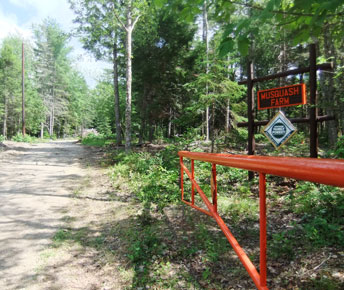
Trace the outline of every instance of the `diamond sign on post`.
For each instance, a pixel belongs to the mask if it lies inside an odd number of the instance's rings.
[[[296,133],[296,129],[293,125],[286,117],[282,112],[278,112],[270,122],[263,128],[262,133],[266,136],[276,149],[279,149],[282,145],[286,143],[290,137]]]

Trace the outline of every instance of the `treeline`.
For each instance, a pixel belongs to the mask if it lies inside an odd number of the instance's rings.
[[[43,23],[35,26],[33,43],[23,39],[19,36],[10,36],[4,39],[0,48],[0,103],[1,133],[6,139],[22,133],[22,47],[24,43],[25,89],[25,117],[26,133],[32,136],[41,137],[59,137],[68,136],[79,132],[83,126],[87,126],[87,116],[86,112],[89,95],[87,84],[83,78],[73,67],[73,63],[69,55],[71,49],[68,45],[69,37],[53,19],[46,19]]]
[[[94,90],[88,92],[85,82],[73,68],[69,58],[68,35],[50,20],[35,28],[35,44],[26,46],[27,129],[29,133],[38,135],[45,130],[50,135],[56,134],[60,136],[78,131],[84,127],[93,127],[105,135],[114,135],[118,144],[124,144],[129,151],[132,142],[141,142],[190,134],[206,140],[217,139],[246,140],[247,130],[236,126],[238,122],[247,121],[247,107],[246,88],[236,83],[247,78],[247,64],[252,61],[254,65],[254,78],[309,65],[308,44],[317,43],[318,63],[333,61],[335,70],[318,72],[318,114],[335,116],[335,121],[319,123],[320,139],[322,145],[334,146],[339,136],[343,135],[344,125],[343,69],[344,65],[343,44],[344,29],[342,24],[344,5],[341,0],[324,1],[270,0],[261,1],[183,0],[68,0],[76,16],[74,20],[78,28],[73,34],[79,36],[83,44],[96,58],[111,62],[113,69],[106,72]],[[1,50],[1,111],[3,135],[15,135],[20,127],[20,40],[12,37],[3,42]],[[255,90],[303,82],[308,86],[309,76],[306,74],[264,82],[256,86]],[[288,117],[308,117],[310,104],[282,109]],[[255,120],[271,119],[276,110],[256,111]],[[297,129],[307,139],[309,132],[307,124],[299,124]]]
[[[337,120],[319,124],[322,145],[334,145],[344,129],[343,66],[344,66],[342,17],[344,10],[342,1],[296,1],[290,0],[268,1],[174,0],[137,1],[97,0],[70,0],[71,8],[78,14],[74,21],[79,24],[79,32],[85,48],[93,52],[97,58],[112,61],[114,69],[101,80],[92,94],[95,98],[94,124],[100,132],[107,134],[112,132],[117,134],[117,143],[121,143],[126,136],[126,148],[130,147],[131,137],[137,142],[188,134],[199,135],[208,140],[231,134],[244,140],[248,130],[236,128],[236,122],[247,120],[246,88],[237,85],[237,81],[247,78],[247,63],[253,60],[256,77],[309,65],[308,43],[317,44],[318,63],[334,61],[334,71],[318,73],[318,115],[333,115]],[[308,73],[302,75],[261,83],[255,90],[303,82],[308,85]],[[309,105],[283,109],[288,117],[307,117]],[[270,119],[275,113],[274,109],[256,112],[256,120]],[[298,124],[298,130],[307,138],[308,126]]]

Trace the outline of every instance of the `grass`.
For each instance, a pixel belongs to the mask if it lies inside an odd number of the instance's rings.
[[[280,191],[279,179],[273,177],[268,183],[268,202],[277,206],[284,212],[288,212],[290,217],[282,222],[274,225],[275,229],[269,237],[268,256],[276,261],[296,261],[303,251],[312,252],[329,247],[334,247],[339,250],[343,249],[343,214],[344,204],[343,191],[326,186],[319,186],[305,182],[291,182],[288,191]],[[174,185],[178,186],[178,174],[179,166],[172,160],[165,157],[169,154],[173,156],[172,148],[168,148],[155,155],[147,153],[134,153],[124,156],[118,155],[115,159],[116,164],[112,168],[112,178],[128,185],[132,192],[143,202],[150,201],[163,208],[179,202],[179,190]],[[247,172],[236,169],[230,169],[218,166],[218,186],[219,196],[218,200],[219,212],[224,217],[228,216],[235,235],[244,240],[250,249],[252,243],[258,244],[258,231],[253,229],[258,220],[259,211],[257,194],[258,190],[257,180],[252,183],[242,182],[246,177]],[[228,250],[228,242],[218,237],[215,241],[207,223],[203,224],[197,221],[193,235],[188,235],[188,246],[182,246],[177,255],[186,259],[193,259],[197,253],[203,252],[201,262],[205,265],[199,273],[196,280],[200,283],[207,283],[218,286],[214,266],[217,262],[221,261],[220,257]],[[134,264],[149,260],[152,255],[149,251],[160,251],[154,246],[159,244],[161,237],[158,229],[146,231],[148,226],[144,226],[143,231],[147,240],[140,238],[143,244],[136,244],[131,250]],[[210,193],[210,168],[208,164],[195,162],[196,174],[198,182],[209,197]],[[328,285],[338,285],[322,289],[338,289],[339,282],[330,278]],[[322,281],[308,280],[315,289],[321,289]],[[146,279],[144,274],[138,276],[136,285],[147,285],[141,282]],[[254,260],[258,261],[259,253],[252,251],[249,256]],[[186,196],[190,196],[190,183],[186,183],[185,188]],[[169,200],[164,199],[164,192],[170,192]],[[240,229],[245,224],[245,230]],[[195,244],[189,241],[195,239]]]
[[[126,282],[127,289],[143,289],[149,287],[153,289],[227,289],[239,287],[246,289],[254,288],[245,270],[239,262],[225,237],[210,218],[180,204],[178,150],[182,149],[184,144],[173,144],[156,153],[136,152],[127,155],[120,151],[114,151],[110,157],[110,175],[116,191],[129,193],[133,198],[127,203],[136,208],[125,221],[116,221],[97,237],[91,235],[88,228],[62,232],[56,238],[56,243],[72,241],[81,245],[94,248],[122,261],[121,275]],[[305,182],[287,181],[286,185],[279,185],[285,181],[275,177],[269,177],[267,186],[268,216],[268,265],[276,270],[268,275],[271,289],[342,289],[343,283],[339,279],[326,274],[338,269],[338,260],[329,260],[318,270],[311,270],[321,263],[320,254],[329,252],[340,258],[344,249],[343,224],[344,196],[342,190]],[[230,229],[256,265],[259,265],[258,190],[257,180],[251,183],[246,182],[247,171],[217,166],[219,199],[218,200],[219,212],[228,223]],[[195,162],[197,181],[208,197],[210,197],[210,165],[203,162]],[[119,238],[120,247],[116,248],[109,241],[114,235]],[[191,184],[186,181],[185,192],[190,197]],[[301,275],[304,267],[308,273],[316,272],[317,276]],[[308,259],[302,260],[306,253]]]
[[[82,138],[82,143],[83,145],[99,147],[103,147],[114,143],[114,138],[111,136],[106,136],[102,134],[94,135],[96,134],[88,134],[86,137]]]

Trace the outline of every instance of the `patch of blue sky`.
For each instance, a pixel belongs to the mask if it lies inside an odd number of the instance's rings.
[[[0,9],[2,12],[4,16],[9,16],[14,15],[16,16],[17,24],[20,26],[28,22],[37,12],[37,11],[34,6],[28,5],[17,5],[13,4],[13,2],[9,0],[2,0],[0,3]]]

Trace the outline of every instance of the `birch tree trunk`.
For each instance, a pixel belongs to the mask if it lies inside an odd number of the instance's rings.
[[[171,138],[172,129],[172,125],[173,113],[171,106],[170,108],[169,115],[168,130],[167,134],[167,138]]]
[[[126,40],[126,62],[127,60],[126,67],[126,104],[125,119],[126,117],[125,123],[126,127],[125,134],[125,149],[126,153],[130,152],[131,148],[131,126],[132,98],[132,33],[135,26],[141,15],[136,16],[135,20],[133,22],[133,14],[132,12],[133,6],[132,0],[129,0],[127,6],[126,24],[124,28],[126,32],[127,39]]]
[[[206,49],[206,74],[210,73],[209,72],[208,56],[209,52],[208,41],[208,24],[207,5],[207,0],[205,0],[203,4],[203,42],[205,43]],[[206,130],[206,140],[209,141],[210,135],[210,123],[209,110],[209,106],[207,106],[206,109],[206,118],[205,122]],[[208,94],[208,84],[206,84],[206,89],[205,87],[206,93],[207,96]]]
[[[52,105],[50,115],[49,129],[49,133],[50,137],[52,137],[54,132],[54,126],[55,110],[55,104],[54,93],[53,91]]]
[[[132,52],[132,25],[131,4],[128,8],[127,15],[127,29],[126,52],[126,58],[127,62],[126,73],[126,111],[125,115],[126,119],[125,121],[126,125],[125,147],[125,151],[128,152],[131,150],[131,113],[132,109],[131,105],[132,99],[132,58],[131,60]]]
[[[41,127],[40,138],[43,139],[44,135],[44,124],[45,123],[41,122]]]
[[[119,145],[121,144],[121,139],[122,141],[121,134],[120,115],[119,94],[118,73],[117,51],[117,36],[116,34],[113,46],[113,72],[114,92],[114,99],[115,107],[114,109],[115,113],[116,133],[116,144]]]
[[[225,126],[225,132],[228,133],[229,133],[230,125],[230,101],[231,100],[227,99],[226,111]]]

